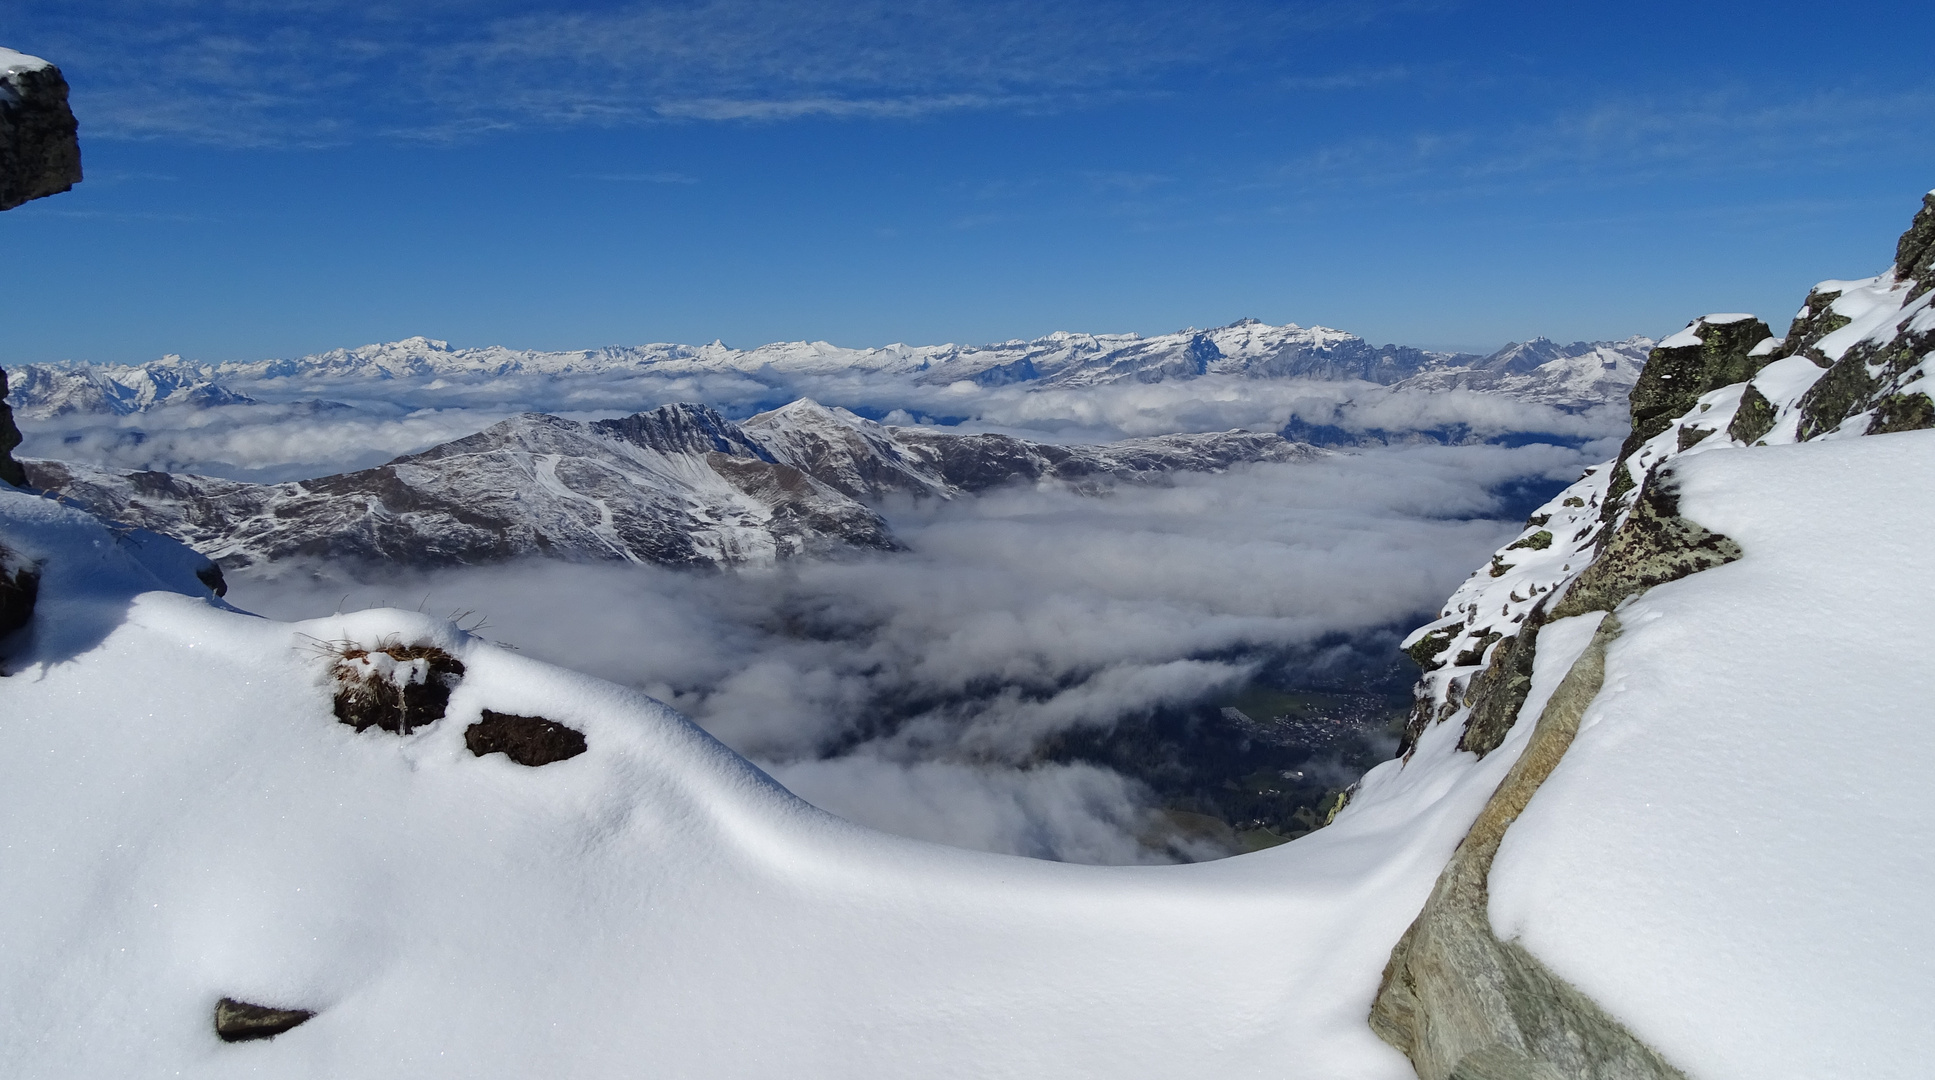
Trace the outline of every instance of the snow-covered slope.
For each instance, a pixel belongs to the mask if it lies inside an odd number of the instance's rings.
[[[864,503],[891,495],[949,497],[1011,483],[1050,481],[1080,485],[1157,477],[1179,471],[1214,472],[1241,462],[1307,460],[1324,452],[1273,435],[1242,432],[1168,436],[1103,446],[1058,446],[993,435],[968,436],[881,425],[804,399],[737,425],[702,405],[674,405],[620,419],[584,423],[541,414],[520,415],[478,433],[369,470],[263,486],[203,476],[106,470],[77,463],[28,461],[31,484],[79,501],[108,517],[174,535],[233,567],[300,556],[381,561],[417,566],[487,562],[534,554],[573,559],[615,559],[675,566],[759,564],[850,549],[890,549],[896,546],[885,522]]]
[[[1600,1002],[1673,1063],[1700,1080],[1797,1080],[1837,1075],[1912,1079],[1927,1074],[1924,1018],[1935,1011],[1935,954],[1923,932],[1935,880],[1934,735],[1928,721],[1935,680],[1923,633],[1935,604],[1935,560],[1924,539],[1935,532],[1935,506],[1924,493],[1935,466],[1935,431],[1695,457],[1675,469],[1683,515],[1738,542],[1740,560],[1651,590],[1620,610],[1628,631],[1607,650],[1606,687],[1583,719],[1578,739],[1506,836],[1491,875],[1491,921],[1500,938],[1516,939],[1560,976]]]
[[[1380,771],[1331,827],[1281,848],[1219,863],[1161,868],[1090,868],[939,848],[852,827],[797,800],[668,709],[632,691],[530,660],[419,614],[385,609],[289,625],[229,611],[180,570],[200,561],[165,540],[143,546],[68,505],[0,488],[0,540],[35,562],[44,580],[30,630],[0,644],[9,674],[0,684],[0,903],[0,1036],[12,1074],[39,1077],[154,1075],[320,1077],[742,1077],[1221,1076],[1402,1079],[1410,1069],[1362,1024],[1384,958],[1510,755],[1466,767]],[[338,656],[406,646],[439,651],[462,667],[443,714],[405,735],[340,723],[331,706]],[[486,713],[546,719],[583,735],[585,753],[533,768],[473,751],[467,734]],[[213,1020],[220,998],[315,1015],[270,1041],[221,1042]]]
[[[1433,749],[1452,745],[1485,759],[1535,724],[1541,766],[1514,774],[1450,868],[1387,973],[1374,1023],[1433,1080],[1462,1068],[1657,1077],[1921,1076],[1923,1017],[1935,1001],[1935,955],[1920,941],[1921,900],[1935,889],[1924,825],[1935,809],[1924,778],[1935,757],[1919,705],[1935,688],[1920,640],[1935,593],[1935,559],[1921,540],[1935,524],[1920,491],[1935,464],[1934,405],[1926,372],[1935,355],[1935,193],[1930,194],[1883,275],[1817,285],[1782,339],[1749,314],[1708,315],[1658,344],[1632,394],[1633,431],[1618,456],[1554,498],[1406,644],[1425,669],[1403,767],[1443,768]],[[1581,619],[1603,619],[1587,684],[1560,708],[1538,699],[1538,677],[1556,637],[1570,651]]]

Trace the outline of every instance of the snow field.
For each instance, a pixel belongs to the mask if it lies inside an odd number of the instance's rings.
[[[1926,783],[1935,761],[1927,704],[1935,690],[1926,632],[1935,602],[1935,558],[1927,546],[1935,515],[1922,487],[1935,466],[1935,431],[1697,455],[1678,465],[1684,515],[1741,543],[1742,560],[1655,588],[1620,609],[1625,632],[1609,649],[1605,688],[1584,718],[1578,739],[1505,838],[1491,874],[1493,928],[1503,938],[1515,938],[1690,1075],[1708,1080],[1926,1076],[1925,1018],[1935,1007],[1935,957],[1927,932],[1928,898],[1935,889],[1935,800]]]
[[[873,833],[808,807],[664,706],[624,688],[523,658],[420,614],[385,609],[288,625],[227,610],[192,581],[193,554],[160,540],[141,546],[52,501],[0,491],[0,530],[47,566],[40,625],[89,629],[37,635],[0,688],[0,937],[9,943],[0,990],[0,1043],[18,1076],[155,1075],[317,1077],[743,1076],[1410,1077],[1409,1063],[1372,1036],[1364,1020],[1386,957],[1516,750],[1470,767],[1437,730],[1410,769],[1383,766],[1329,830],[1258,855],[1186,867],[1083,867],[953,850]],[[467,666],[444,718],[408,736],[350,730],[331,715],[326,642],[394,639],[445,647]],[[553,719],[585,732],[590,752],[536,769],[467,753],[461,732],[485,708]],[[209,1023],[222,995],[319,1014],[273,1041],[222,1044]]]

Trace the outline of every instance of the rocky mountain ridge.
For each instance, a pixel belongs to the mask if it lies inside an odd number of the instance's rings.
[[[105,517],[174,536],[232,567],[303,556],[426,566],[489,562],[527,555],[700,567],[752,564],[898,546],[882,516],[869,505],[889,497],[950,498],[1013,483],[1059,483],[1081,488],[1158,479],[1179,471],[1219,471],[1244,462],[1311,460],[1325,452],[1272,435],[1238,431],[1141,439],[1100,446],[1046,444],[996,434],[966,435],[879,424],[805,399],[738,424],[703,405],[673,405],[619,419],[583,422],[532,412],[373,469],[271,485],[159,472],[120,472],[74,463],[30,459],[25,466],[30,484],[81,503]]]

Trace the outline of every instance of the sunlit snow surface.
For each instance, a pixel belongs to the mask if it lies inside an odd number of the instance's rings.
[[[1363,1022],[1386,955],[1512,755],[1499,752],[1475,767],[1448,744],[1420,749],[1441,767],[1383,768],[1333,827],[1269,852],[1193,867],[1095,868],[965,852],[874,833],[809,808],[664,706],[632,691],[507,652],[419,614],[384,609],[294,625],[251,617],[189,595],[193,579],[155,577],[129,545],[81,514],[23,494],[0,491],[0,519],[13,543],[48,561],[39,624],[53,627],[0,683],[0,936],[7,944],[0,1027],[10,1073],[23,1076],[270,1075],[281,1077],[783,1076],[1409,1077],[1409,1065]],[[446,718],[406,738],[336,722],[316,641],[394,636],[443,644],[469,665]],[[584,731],[590,752],[537,769],[468,754],[461,732],[484,708],[549,717]],[[222,995],[320,1012],[310,1023],[265,1043],[221,1044],[209,1016]],[[168,551],[141,556],[167,570]]]
[[[1930,898],[1935,895],[1935,726],[1935,661],[1928,642],[1935,602],[1935,508],[1926,491],[1935,469],[1935,432],[1913,432],[1822,443],[1693,455],[1679,466],[1684,515],[1741,543],[1743,559],[1651,590],[1620,611],[1625,633],[1608,651],[1605,688],[1583,719],[1579,738],[1506,836],[1491,875],[1493,923],[1607,1008],[1674,1063],[1703,1080],[1928,1076],[1927,1018],[1935,1012],[1935,954],[1927,947]]]

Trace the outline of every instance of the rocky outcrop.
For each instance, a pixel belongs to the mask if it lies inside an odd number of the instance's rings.
[[[1564,752],[1602,679],[1605,643],[1619,631],[1615,610],[1644,590],[1741,558],[1740,545],[1680,515],[1674,460],[1690,453],[1935,427],[1927,365],[1935,358],[1935,316],[1927,283],[1935,274],[1935,192],[1898,243],[1895,266],[1871,280],[1823,282],[1812,290],[1785,339],[1773,338],[1765,323],[1746,315],[1704,316],[1654,349],[1631,397],[1633,431],[1613,461],[1595,468],[1533,515],[1520,539],[1502,548],[1452,598],[1440,620],[1414,631],[1404,646],[1425,670],[1403,749],[1409,756],[1432,724],[1464,722],[1457,749],[1485,756],[1522,722],[1542,628],[1564,617],[1605,612],[1598,635],[1542,712],[1522,753],[1445,870],[1425,908],[1394,951],[1370,1019],[1376,1032],[1409,1055],[1425,1080],[1540,1077],[1665,1078],[1681,1074],[1516,943],[1496,940],[1489,923],[1487,875],[1502,836]]]
[[[78,125],[68,103],[68,85],[58,68],[40,59],[0,47],[0,210],[10,209],[31,200],[67,191],[82,179],[81,158],[77,137]]]
[[[0,543],[0,639],[25,627],[32,617],[39,593],[40,570],[32,561],[10,550],[4,543]]]
[[[12,452],[22,442],[22,436],[14,420],[12,410],[6,400],[8,389],[7,377],[4,371],[0,371],[0,481],[18,487],[26,487],[27,481],[23,466],[12,456]]]
[[[1696,320],[1683,331],[1661,342],[1649,356],[1630,397],[1632,429],[1619,455],[1623,461],[1642,443],[1670,427],[1672,420],[1689,410],[1703,393],[1749,379],[1769,358],[1751,355],[1753,348],[1772,335],[1766,324],[1757,318],[1742,316],[1707,316]]]
[[[1556,976],[1521,946],[1496,939],[1488,917],[1488,875],[1504,834],[1570,746],[1583,713],[1602,687],[1606,644],[1620,632],[1617,618],[1608,615],[1544,708],[1528,744],[1443,871],[1422,912],[1394,949],[1369,1020],[1375,1032],[1410,1056],[1422,1080],[1679,1080],[1683,1075],[1580,992]]]
[[[82,178],[77,122],[68,104],[68,85],[58,68],[40,59],[0,47],[0,212],[32,200],[67,191]],[[11,454],[22,440],[7,399],[9,389],[5,373],[0,370],[0,481],[18,487],[27,485],[24,470]]]

